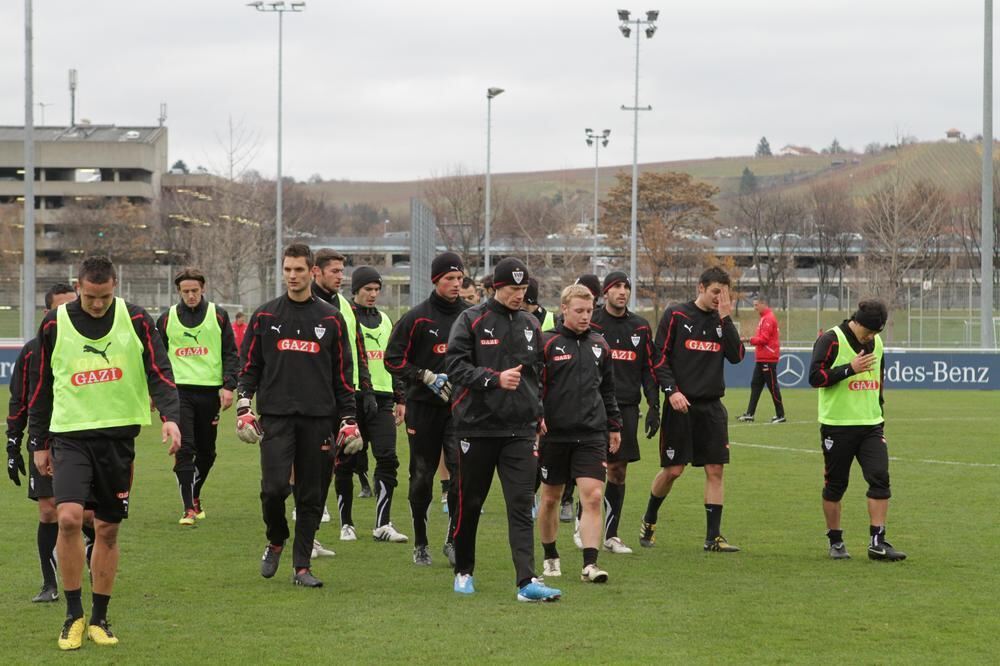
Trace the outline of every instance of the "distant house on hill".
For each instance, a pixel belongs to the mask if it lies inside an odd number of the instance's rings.
[[[786,145],[778,151],[778,156],[798,156],[817,155],[818,153],[812,149],[806,146]]]
[[[955,128],[951,128],[946,131],[946,137],[947,141],[952,142],[959,142],[964,140],[965,138],[964,134],[959,130]]]

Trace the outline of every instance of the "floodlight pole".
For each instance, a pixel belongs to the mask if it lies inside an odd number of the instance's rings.
[[[992,79],[993,73],[993,28],[993,0],[985,0],[984,8],[983,131],[983,142],[981,208],[981,346],[985,349],[995,349],[993,318],[993,288],[994,222],[993,175],[993,125],[992,121],[993,101]]]
[[[485,191],[485,213],[484,256],[484,275],[491,275],[491,220],[492,216],[491,203],[491,109],[492,99],[502,93],[505,89],[490,87],[487,91],[488,114],[487,119],[487,145]]]
[[[36,248],[35,241],[34,180],[35,163],[33,131],[34,127],[33,110],[33,45],[32,0],[25,0],[25,119],[23,152],[24,166],[24,195],[22,272],[21,307],[21,337],[26,341],[35,336],[35,292],[36,288],[35,263]]]
[[[639,287],[641,283],[637,255],[638,180],[638,111],[643,110],[652,110],[651,106],[640,107],[638,99],[639,89],[639,56],[640,30],[643,25],[647,25],[647,38],[651,38],[655,32],[655,23],[658,11],[647,12],[647,19],[638,18],[633,20],[628,19],[629,12],[619,9],[620,30],[625,37],[629,38],[630,28],[634,25],[636,43],[635,48],[635,70],[634,103],[631,107],[622,105],[622,110],[633,110],[634,118],[632,184],[631,216],[630,231],[630,270],[634,285],[630,298],[630,308],[636,310]]]
[[[283,231],[283,185],[282,162],[282,103],[283,83],[282,79],[283,59],[283,13],[288,12],[302,12],[305,8],[305,2],[292,2],[287,8],[284,1],[265,3],[260,0],[247,4],[260,12],[272,12],[278,14],[278,58],[277,159],[276,194],[275,236],[275,262],[274,266],[275,296],[280,296],[284,293],[282,275]]]
[[[598,223],[599,207],[599,149],[602,143],[606,147],[609,140],[610,129],[605,129],[601,134],[593,133],[589,128],[585,132],[587,139],[587,145],[593,143],[595,151],[594,192],[593,229],[593,240],[592,273],[597,274]]]

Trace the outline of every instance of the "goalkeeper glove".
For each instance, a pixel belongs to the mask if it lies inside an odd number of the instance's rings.
[[[244,442],[250,444],[259,444],[263,435],[263,431],[256,416],[250,406],[250,400],[247,398],[242,398],[237,401],[237,407],[236,432],[239,439]]]
[[[363,440],[361,436],[359,428],[355,419],[348,418],[342,420],[340,426],[336,439],[336,446],[338,451],[345,455],[351,455],[360,451],[363,446]]]

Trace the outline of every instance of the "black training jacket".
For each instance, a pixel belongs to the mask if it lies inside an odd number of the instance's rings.
[[[446,372],[446,362],[445,357],[449,342],[449,333],[458,316],[469,307],[461,298],[451,302],[432,292],[428,298],[404,314],[393,327],[385,353],[385,367],[394,376],[406,383],[406,402],[416,401],[439,406],[445,405],[420,379],[421,370],[428,370],[436,374]]]
[[[558,330],[544,333],[542,384],[542,400],[548,441],[589,441],[621,430],[621,416],[615,395],[614,368],[609,345],[601,335],[590,329],[578,334],[562,325]]]
[[[462,436],[483,437],[534,436],[543,413],[540,398],[540,374],[543,363],[540,327],[536,318],[526,311],[509,309],[493,298],[462,312],[451,329],[446,356],[449,379],[456,387],[452,397],[452,410],[456,434]],[[522,365],[520,384],[516,390],[500,389],[499,372]]]
[[[657,379],[662,387],[668,394],[677,390],[690,400],[721,398],[725,393],[724,370],[724,359],[734,364],[739,363],[745,355],[745,348],[730,317],[721,320],[717,311],[703,311],[692,301],[671,306],[664,312],[657,330],[655,346],[660,358],[656,368]]]
[[[286,294],[262,305],[251,317],[240,352],[242,365],[237,391],[240,398],[252,398],[256,393],[258,413],[268,415],[294,415],[343,418],[354,418],[356,411],[353,383],[352,352],[344,318],[336,308],[312,295],[306,302],[293,301]]]
[[[8,445],[13,444],[20,446],[28,421],[28,403],[30,398],[32,385],[30,378],[30,370],[33,357],[37,354],[39,346],[37,338],[33,338],[24,344],[19,353],[11,372],[9,388],[10,392],[6,431]]]
[[[614,370],[616,399],[619,405],[638,405],[644,393],[647,404],[652,407],[659,408],[659,387],[654,370],[658,360],[649,323],[642,317],[626,309],[624,316],[614,316],[603,307],[594,312],[591,321],[591,329],[602,335],[610,347]]]

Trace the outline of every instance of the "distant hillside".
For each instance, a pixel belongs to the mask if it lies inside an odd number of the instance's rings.
[[[875,189],[898,160],[914,178],[925,178],[939,184],[956,197],[979,182],[982,155],[981,144],[969,142],[954,143],[942,141],[907,145],[898,150],[886,150],[875,155],[838,154],[756,158],[751,156],[727,157],[641,164],[641,170],[681,171],[719,187],[722,201],[737,193],[743,168],[749,167],[763,187],[802,194],[814,183],[833,182],[844,184],[855,197],[862,197]],[[397,219],[408,218],[410,197],[419,195],[425,180],[396,182],[331,181],[301,186],[306,192],[328,204],[368,203],[378,208],[385,208]],[[553,196],[559,193],[592,193],[593,169],[582,168],[567,170],[493,174],[494,187],[507,190],[515,197]],[[630,173],[631,164],[601,167],[600,172],[602,197],[615,182],[615,173]]]

